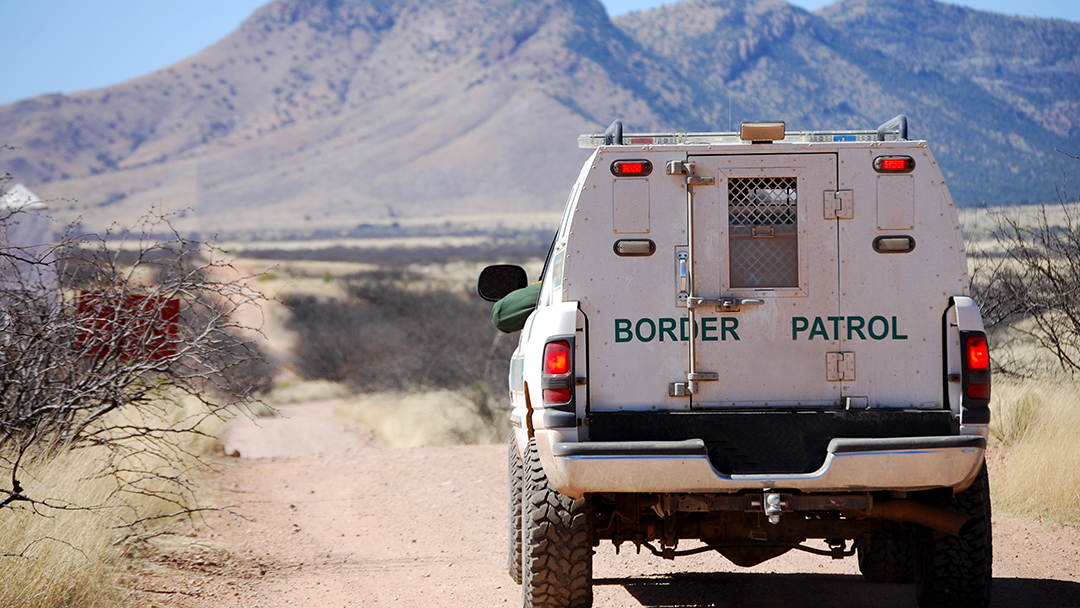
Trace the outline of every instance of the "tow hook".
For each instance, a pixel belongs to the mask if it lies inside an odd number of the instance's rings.
[[[767,516],[770,524],[779,524],[780,518],[783,508],[787,504],[781,500],[779,493],[765,493],[763,502],[765,515]]]
[[[827,539],[826,541],[830,549],[832,559],[837,560],[842,559],[850,554],[846,549],[846,540],[842,539]]]

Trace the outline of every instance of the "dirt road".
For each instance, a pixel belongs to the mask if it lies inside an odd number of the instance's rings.
[[[506,454],[504,446],[437,447],[394,449],[376,447],[372,434],[332,419],[332,402],[284,407],[285,419],[260,421],[260,426],[235,426],[225,447],[241,453],[224,472],[221,501],[250,519],[210,515],[187,546],[156,555],[156,566],[132,575],[139,605],[144,608],[305,607],[309,608],[366,606],[483,607],[520,605],[520,589],[505,572],[506,516]],[[795,551],[750,569],[737,568],[718,555],[706,554],[669,561],[635,553],[630,546],[617,556],[608,542],[595,556],[595,607],[768,607],[895,608],[915,606],[913,586],[868,584],[860,578],[854,558],[836,561]],[[1000,518],[994,520],[995,548],[994,607],[1080,607],[1080,533],[1027,520]]]

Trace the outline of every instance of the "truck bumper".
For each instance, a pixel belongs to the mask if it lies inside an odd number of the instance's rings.
[[[543,463],[553,484],[563,494],[576,497],[589,493],[723,493],[751,489],[782,489],[809,492],[864,491],[912,491],[949,487],[961,490],[970,485],[982,466],[986,439],[977,435],[908,437],[877,439],[832,439],[824,463],[816,472],[794,474],[721,474],[711,464],[703,440],[631,442],[562,442],[560,434],[537,430],[537,438]]]

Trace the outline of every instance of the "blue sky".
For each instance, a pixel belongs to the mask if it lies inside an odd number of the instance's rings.
[[[4,69],[0,84],[0,105],[44,93],[67,93],[111,85],[161,68],[183,59],[214,43],[239,26],[251,13],[269,0],[42,0],[0,0],[0,65]],[[1080,0],[956,0],[952,3],[1006,14],[1058,18],[1080,22]],[[642,10],[668,3],[662,0],[602,0],[612,16],[636,10]],[[829,4],[829,0],[788,0],[811,11]]]

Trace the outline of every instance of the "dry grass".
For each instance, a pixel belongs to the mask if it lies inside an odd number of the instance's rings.
[[[388,447],[409,447],[443,445],[498,443],[505,439],[509,431],[508,408],[500,408],[495,414],[496,420],[489,423],[479,415],[474,399],[480,396],[461,391],[440,390],[420,393],[376,393],[357,396],[339,405],[334,411],[337,416],[357,423],[376,432],[382,444]]]
[[[80,503],[102,505],[96,510],[68,510],[39,509],[37,513],[25,507],[0,511],[4,529],[0,536],[0,550],[6,555],[0,559],[0,578],[9,584],[0,585],[0,605],[9,607],[44,608],[58,607],[89,608],[120,605],[124,596],[117,582],[117,574],[112,565],[121,553],[115,543],[120,535],[114,527],[120,523],[120,498],[114,494],[115,481],[97,476],[101,459],[107,457],[103,450],[89,449],[64,453],[52,460],[32,463],[27,467],[21,480],[28,495],[60,503],[77,495]]]
[[[186,520],[168,519],[131,528],[124,525],[136,519],[176,513],[178,500],[192,506],[207,473],[196,461],[210,455],[224,421],[212,416],[199,424],[200,435],[188,435],[170,450],[128,441],[123,452],[97,447],[79,449],[21,464],[18,477],[25,496],[58,508],[17,502],[0,511],[0,581],[0,606],[15,608],[86,608],[126,606],[129,593],[120,577],[121,556],[130,552],[139,534],[152,535],[166,530],[166,526],[186,526]],[[168,421],[181,426],[189,423],[198,406],[189,399],[180,405],[166,408]],[[10,459],[4,459],[0,474],[10,481]],[[180,486],[167,480],[168,476],[182,476],[188,483]],[[126,472],[106,471],[109,464],[136,470]]]
[[[1061,524],[1080,525],[1080,390],[1072,385],[1041,381],[1015,385],[999,384],[994,387],[993,402],[992,442],[1009,450],[1002,472],[995,482],[994,493],[995,502],[1010,512]]]

